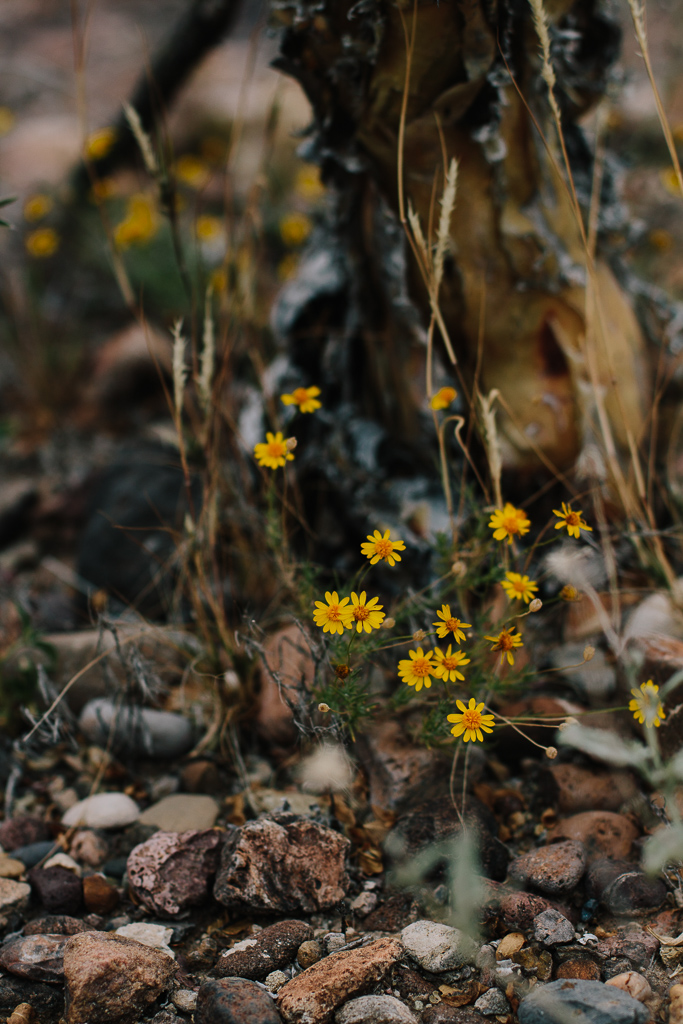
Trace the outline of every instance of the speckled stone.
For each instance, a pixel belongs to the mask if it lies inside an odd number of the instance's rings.
[[[296,920],[286,920],[271,925],[255,935],[243,940],[222,953],[215,967],[216,975],[224,977],[240,977],[261,981],[270,973],[293,962],[302,943],[313,938],[313,929],[307,923]]]
[[[586,868],[586,854],[582,842],[569,840],[531,851],[513,860],[509,867],[509,876],[516,882],[538,890],[547,895],[559,896],[572,892],[578,884]]]
[[[281,1019],[271,997],[252,980],[234,978],[225,978],[216,980],[205,980],[200,986],[194,1020],[196,1024],[281,1024]]]
[[[132,850],[128,859],[127,869],[129,885],[139,900],[152,912],[163,917],[175,916],[187,909],[205,902],[209,896],[211,884],[215,875],[225,834],[216,829],[199,831],[193,830],[181,833],[171,832],[159,832]]]

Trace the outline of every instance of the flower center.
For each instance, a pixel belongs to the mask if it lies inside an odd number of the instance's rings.
[[[444,668],[450,671],[452,670],[456,670],[459,664],[460,664],[460,660],[455,656],[449,657],[444,657],[442,664],[443,664]]]
[[[393,550],[393,543],[389,540],[385,539],[381,539],[376,542],[376,552],[383,558],[384,558],[391,554]]]
[[[446,621],[446,626],[448,630],[455,632],[459,628],[460,624],[460,620],[453,618],[451,618]]]
[[[575,526],[579,526],[580,522],[580,514],[576,512],[572,511],[566,514],[566,521],[568,525]]]
[[[300,404],[306,401],[308,398],[307,390],[303,387],[299,387],[293,392],[293,396],[297,404]]]
[[[425,677],[430,675],[431,664],[426,658],[418,658],[413,661],[412,670],[414,675],[420,677]]]
[[[463,713],[463,724],[469,729],[479,729],[481,722],[481,714],[475,710],[468,710]]]
[[[513,641],[510,635],[506,633],[502,633],[499,638],[498,643],[499,649],[505,651],[510,650],[514,647]]]
[[[518,521],[516,516],[508,516],[503,518],[503,527],[508,534],[513,534],[518,532]]]
[[[286,447],[284,443],[280,442],[268,442],[268,454],[270,457],[277,458],[282,457],[286,451]]]
[[[356,621],[363,621],[368,618],[370,613],[368,608],[363,605],[354,606],[353,612],[353,616]]]
[[[328,619],[332,621],[340,621],[340,608],[339,604],[329,605]]]

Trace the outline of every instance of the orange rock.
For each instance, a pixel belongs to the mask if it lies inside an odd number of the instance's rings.
[[[559,822],[548,834],[548,843],[569,839],[578,840],[584,844],[589,861],[599,858],[624,859],[632,859],[632,845],[639,835],[639,831],[630,819],[623,815],[605,811],[588,811],[570,817]]]

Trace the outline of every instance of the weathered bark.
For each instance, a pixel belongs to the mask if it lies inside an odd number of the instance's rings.
[[[303,261],[300,279],[286,292],[274,322],[290,338],[295,363],[329,365],[330,330],[310,312],[321,307],[334,318],[334,299],[342,299],[335,323],[347,339],[364,338],[362,371],[356,361],[354,383],[364,375],[365,412],[399,437],[415,440],[415,410],[425,392],[414,335],[398,329],[410,319],[410,304],[402,281],[397,172],[400,113],[406,73],[406,35],[415,32],[405,128],[404,163],[405,195],[419,215],[423,228],[438,218],[444,163],[456,156],[459,163],[458,191],[440,303],[468,391],[472,390],[477,360],[477,338],[483,326],[480,391],[498,388],[511,413],[499,417],[505,463],[511,467],[538,465],[538,450],[562,470],[573,464],[587,440],[611,430],[618,450],[628,450],[628,430],[637,443],[643,428],[647,375],[645,345],[635,315],[608,261],[609,244],[623,227],[623,216],[614,197],[608,162],[602,169],[595,274],[600,306],[587,301],[586,253],[568,192],[533,122],[535,118],[560,166],[562,159],[541,70],[538,41],[527,0],[418,0],[413,27],[413,4],[377,0],[277,0],[273,12],[284,28],[278,66],[301,81],[315,112],[306,155],[318,161],[338,196],[325,239],[314,240],[311,258]],[[585,223],[593,184],[593,160],[578,121],[602,96],[620,41],[619,31],[592,0],[552,0],[547,7],[564,135]],[[411,256],[407,266],[408,292],[428,317],[427,295]],[[380,253],[393,231],[393,250]],[[386,373],[391,375],[392,398],[387,398]],[[600,426],[597,410],[602,402],[606,413]]]

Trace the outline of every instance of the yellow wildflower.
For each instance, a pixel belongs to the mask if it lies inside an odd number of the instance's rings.
[[[569,503],[562,502],[562,512],[553,509],[553,513],[560,519],[559,523],[555,524],[555,529],[561,529],[566,527],[569,535],[579,539],[581,529],[592,532],[592,528],[585,523],[582,519],[582,510],[574,511]]]
[[[465,705],[461,700],[457,700],[456,704],[461,713],[447,715],[447,721],[454,723],[451,733],[456,737],[463,735],[464,742],[479,740],[483,742],[482,731],[491,733],[495,722],[494,715],[481,713],[485,706],[483,702],[476,704],[475,699],[470,697],[469,706]]]
[[[358,633],[364,632],[370,633],[374,629],[380,628],[385,617],[385,613],[382,611],[383,605],[378,605],[378,597],[374,597],[370,601],[366,603],[366,592],[364,591],[359,595],[354,592],[350,593],[353,606],[352,612]]]
[[[286,461],[291,461],[295,458],[281,432],[273,433],[267,431],[266,436],[266,442],[257,443],[254,448],[254,454],[258,462],[259,466],[275,469],[285,465]]]
[[[471,659],[467,658],[465,652],[457,650],[452,654],[452,646],[450,643],[445,654],[438,648],[435,648],[434,653],[437,663],[434,673],[436,677],[452,682],[459,680],[464,681],[464,675],[458,670],[460,666],[469,664]]]
[[[214,270],[211,275],[210,280],[210,285],[214,293],[219,294],[227,291],[228,281],[227,274],[224,268],[221,267]]]
[[[660,171],[660,178],[667,192],[676,197],[681,197],[681,191],[678,179],[675,169],[672,167]]]
[[[437,634],[439,638],[444,639],[450,631],[454,634],[455,640],[459,643],[465,640],[464,628],[470,628],[471,624],[463,621],[456,617],[451,615],[450,605],[443,604],[441,609],[436,613],[441,622],[433,622],[432,624],[437,627]]]
[[[144,194],[140,193],[130,197],[127,206],[127,216],[114,229],[114,241],[118,249],[124,249],[134,244],[139,245],[145,244],[157,233],[159,226],[159,220],[154,203],[151,198]]]
[[[117,188],[115,181],[109,177],[104,177],[94,181],[92,187],[92,194],[95,199],[102,200],[110,198],[116,194]]]
[[[441,410],[445,409],[454,401],[457,396],[457,391],[452,387],[446,386],[441,388],[436,394],[432,396],[430,403],[432,409],[437,410]]]
[[[361,544],[361,553],[367,557],[373,565],[382,560],[387,561],[389,565],[393,567],[396,561],[400,561],[402,557],[395,552],[406,549],[403,540],[390,540],[390,532],[388,528],[383,535],[376,529],[373,535],[367,535],[367,541]]]
[[[343,634],[345,628],[353,628],[353,613],[351,607],[347,607],[350,599],[346,597],[340,600],[337,592],[325,592],[326,604],[319,601],[315,602],[314,620],[317,625],[322,627],[324,632]]]
[[[293,212],[282,218],[279,226],[282,239],[285,245],[289,247],[295,247],[301,245],[309,236],[312,226],[310,218],[301,213]]]
[[[421,647],[409,651],[409,659],[403,659],[399,661],[398,674],[401,679],[410,686],[414,686],[417,693],[424,687],[431,688],[431,676],[435,674],[436,666],[432,660],[433,652],[424,653]]]
[[[522,536],[528,532],[530,527],[530,521],[523,510],[515,508],[511,503],[505,503],[504,509],[497,509],[493,512],[488,525],[494,530],[493,537],[497,540],[503,540],[507,538],[509,545],[514,535]]]
[[[641,724],[645,724],[646,728],[659,727],[666,715],[658,695],[659,687],[650,680],[640,685],[639,690],[635,689],[630,690],[634,697],[629,704],[629,710],[633,712],[633,717]]]
[[[509,665],[514,665],[513,649],[523,646],[522,635],[514,632],[514,627],[503,628],[497,636],[485,636],[485,639],[493,643],[492,651],[501,651],[501,663],[507,658]]]
[[[510,599],[518,599],[522,600],[528,605],[538,590],[538,584],[534,581],[530,580],[528,576],[512,572],[505,573],[506,579],[502,581],[502,586]]]
[[[86,140],[85,149],[86,156],[91,160],[101,160],[109,153],[116,139],[116,133],[113,127],[105,127],[90,134]]]
[[[207,184],[210,177],[210,169],[204,161],[195,155],[190,154],[186,154],[178,158],[175,165],[175,173],[177,178],[185,184],[194,189],[200,190]]]
[[[25,201],[23,209],[24,216],[27,221],[34,222],[39,220],[46,216],[53,208],[54,204],[52,198],[45,194],[39,193],[30,197]]]
[[[566,584],[561,590],[559,595],[562,600],[569,602],[574,602],[582,599],[582,595],[577,588],[570,584]]]
[[[209,242],[213,241],[221,237],[223,233],[223,222],[220,217],[206,215],[202,215],[197,218],[195,226],[196,235],[200,241]]]
[[[280,396],[282,402],[286,405],[297,405],[301,413],[312,413],[317,409],[321,408],[321,403],[317,400],[317,396],[321,394],[320,388],[314,386],[309,388],[300,387],[295,389],[293,393],[289,394],[284,394]]]
[[[299,258],[297,254],[291,252],[286,254],[277,266],[277,276],[280,281],[286,281],[291,279],[295,276],[299,263]]]
[[[56,232],[50,228],[41,228],[30,233],[25,240],[25,246],[30,255],[37,258],[47,258],[53,255],[57,249],[59,244],[59,238]]]
[[[325,193],[325,189],[320,179],[319,169],[314,165],[306,165],[297,172],[295,183],[295,192],[303,198],[309,201],[314,201],[322,197]]]

